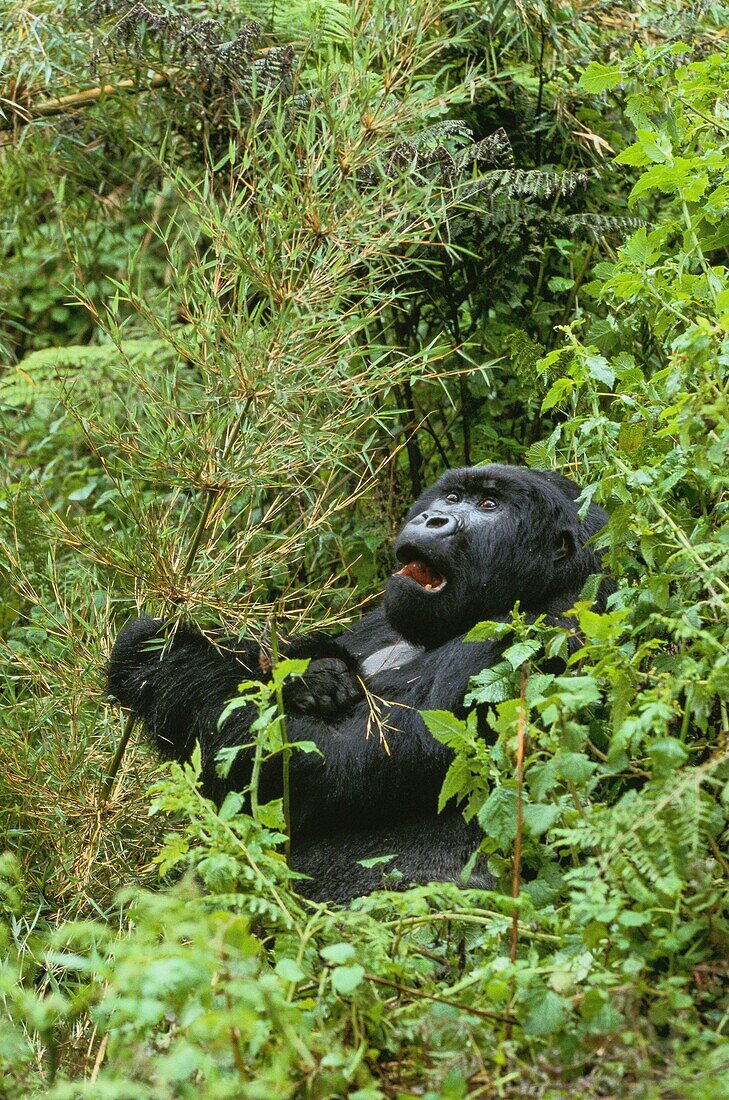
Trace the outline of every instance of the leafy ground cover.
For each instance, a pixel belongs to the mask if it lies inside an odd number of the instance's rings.
[[[2,436],[0,617],[3,657],[0,813],[8,850],[1,863],[0,1073],[7,1097],[581,1097],[712,1098],[729,1094],[727,856],[729,715],[727,486],[729,15],[725,4],[359,2],[132,4],[130,2],[0,4],[0,132]],[[536,669],[536,631],[515,617],[504,664],[473,682],[473,702],[489,704],[492,743],[477,739],[473,723],[431,712],[427,724],[455,753],[443,793],[478,818],[499,890],[487,893],[443,885],[376,894],[344,910],[304,904],[281,855],[278,806],[246,814],[235,795],[218,811],[196,791],[194,767],[164,769],[102,697],[104,655],[116,630],[140,607],[257,634],[345,620],[382,585],[389,537],[407,501],[446,465],[512,460],[566,471],[611,513],[605,548],[621,587],[604,616],[591,611],[588,591],[574,613],[583,642],[563,677]],[[262,695],[262,737],[276,737],[275,697]],[[560,651],[565,637],[540,628],[538,643]],[[112,757],[125,733],[132,737],[113,777]]]

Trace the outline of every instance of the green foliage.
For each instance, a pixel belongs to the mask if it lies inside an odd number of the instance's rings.
[[[726,5],[435,3],[178,4],[12,2],[0,10],[0,56],[8,85],[0,102],[2,438],[0,621],[3,654],[0,822],[12,854],[1,857],[0,1089],[5,1097],[165,1097],[618,1096],[707,1099],[727,1093],[729,728],[727,483],[729,290],[726,275],[729,69],[721,45]],[[280,706],[281,678],[302,668],[276,665],[271,685],[247,685],[230,705],[258,707],[253,785],[216,808],[196,788],[199,761],[162,771],[135,737],[106,806],[97,797],[122,725],[98,699],[109,638],[139,605],[275,640],[280,629],[340,622],[386,575],[384,544],[406,501],[446,464],[521,460],[570,473],[612,516],[602,542],[620,587],[604,615],[593,612],[588,584],[569,622],[551,628],[516,611],[508,622],[480,624],[470,638],[503,642],[503,660],[471,681],[466,717],[427,712],[427,728],[454,753],[440,798],[478,821],[497,892],[437,884],[392,894],[383,858],[383,891],[342,911],[303,902],[285,860],[285,804],[259,804],[255,778],[266,755],[311,750],[288,744]]]

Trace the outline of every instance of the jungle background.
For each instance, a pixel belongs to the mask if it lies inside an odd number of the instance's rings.
[[[718,3],[588,0],[332,0],[163,2],[0,2],[0,311],[2,735],[0,739],[1,1096],[70,1098],[285,1097],[728,1097],[729,696],[727,539],[729,151],[729,7]],[[112,637],[140,609],[269,639],[278,631],[345,623],[378,595],[390,568],[388,544],[410,500],[447,466],[493,461],[559,468],[611,513],[603,544],[620,588],[605,615],[592,612],[588,590],[574,612],[583,643],[564,677],[543,674],[529,660],[546,640],[518,621],[504,662],[474,684],[473,700],[490,703],[491,744],[478,741],[472,724],[435,713],[428,724],[455,752],[442,798],[459,797],[484,828],[483,848],[502,888],[489,894],[442,884],[376,894],[343,910],[303,903],[281,854],[282,810],[277,803],[247,815],[234,795],[218,810],[199,796],[192,766],[164,768],[102,692]],[[270,752],[282,749],[274,690],[261,692],[261,736]]]

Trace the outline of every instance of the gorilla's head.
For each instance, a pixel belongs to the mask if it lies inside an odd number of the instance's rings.
[[[395,543],[395,555],[400,567],[387,583],[384,608],[391,624],[406,640],[432,648],[469,630],[477,621],[505,615],[518,600],[522,610],[557,614],[573,605],[588,575],[601,572],[600,555],[589,540],[607,523],[607,514],[596,505],[590,505],[585,520],[580,520],[576,503],[580,487],[558,473],[501,465],[450,470],[414,504]],[[601,593],[603,600],[610,588],[604,584]]]

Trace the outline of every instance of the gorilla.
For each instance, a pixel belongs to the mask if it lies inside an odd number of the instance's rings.
[[[360,861],[392,856],[386,870],[400,871],[400,885],[460,879],[460,873],[478,845],[481,832],[452,805],[437,813],[438,797],[452,754],[429,734],[419,712],[428,708],[461,712],[470,677],[499,660],[507,642],[466,643],[463,636],[481,619],[505,620],[518,600],[521,611],[557,622],[574,603],[588,577],[601,571],[600,555],[592,540],[608,520],[604,511],[592,503],[581,520],[577,503],[580,487],[555,472],[495,464],[447,471],[411,508],[393,547],[398,569],[387,581],[384,603],[336,638],[318,633],[295,638],[282,647],[282,656],[310,658],[305,676],[288,682],[283,693],[289,741],[313,741],[321,753],[294,751],[290,757],[291,866],[310,877],[301,880],[301,893],[312,899],[344,903],[382,885],[382,865],[363,867]],[[250,781],[252,752],[242,748],[225,780],[216,771],[216,756],[223,747],[250,746],[254,707],[245,704],[220,724],[220,714],[243,680],[267,680],[271,666],[254,641],[229,639],[213,644],[188,625],[171,631],[161,620],[143,617],[126,626],[115,642],[108,667],[108,693],[140,719],[163,755],[183,763],[200,741],[203,793],[220,803],[228,790],[244,790]],[[261,803],[282,795],[282,765],[279,757],[265,763],[258,792]],[[477,863],[469,885],[492,886],[486,867]],[[612,583],[603,576],[596,606],[603,607]]]

